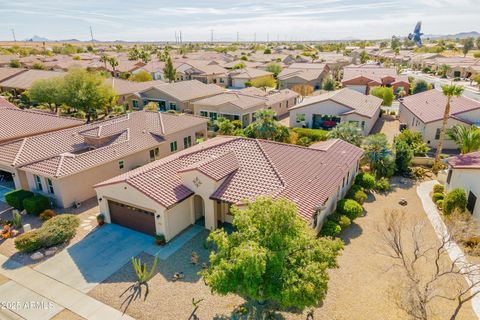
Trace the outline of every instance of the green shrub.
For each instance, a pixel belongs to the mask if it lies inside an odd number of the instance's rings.
[[[328,131],[323,130],[319,129],[299,128],[293,128],[292,130],[298,134],[299,138],[306,137],[307,137],[312,141],[316,142],[317,141],[324,141],[328,139]]]
[[[328,219],[327,219],[323,225],[320,233],[322,236],[326,236],[335,237],[341,232],[341,228],[339,224],[338,225],[335,221]]]
[[[432,199],[434,203],[436,203],[440,200],[443,200],[445,196],[444,195],[443,193],[435,193],[432,195]]]
[[[21,235],[14,240],[15,246],[19,251],[29,253],[41,249],[64,243],[75,236],[76,230],[80,223],[79,219],[77,216],[69,214],[64,214],[62,215],[54,216],[43,224],[41,228],[29,232]]]
[[[392,189],[388,179],[384,177],[375,182],[375,186],[374,189],[378,192],[386,192]]]
[[[444,208],[443,207],[444,200],[442,198],[440,201],[439,199],[436,203],[437,207],[440,209]]]
[[[433,193],[444,193],[444,185],[439,184],[435,184],[433,187]]]
[[[8,204],[14,208],[19,210],[23,210],[24,209],[23,202],[24,199],[31,197],[34,195],[32,192],[21,189],[17,190],[11,191],[5,194],[5,199]]]
[[[76,228],[80,225],[79,219],[77,216],[70,214],[65,214],[59,215],[53,217],[44,223],[40,229],[40,234],[43,247],[48,247],[64,243],[74,237],[76,233]]]
[[[51,208],[51,205],[50,200],[48,197],[41,195],[37,194],[33,196],[23,200],[23,205],[28,214],[39,215],[46,210]]]
[[[366,193],[364,191],[363,187],[362,187],[358,185],[354,184],[347,193],[346,196],[346,198],[354,200],[360,204],[362,204],[366,201],[368,197]]]
[[[466,194],[464,190],[459,188],[455,188],[457,189],[454,189],[445,196],[443,204],[443,212],[446,214],[450,214],[455,210],[460,210],[458,211],[463,212],[466,210],[467,200]]]
[[[343,215],[341,216],[340,217],[338,223],[342,229],[343,229],[351,225],[351,220],[347,216]]]
[[[27,253],[39,250],[42,246],[41,240],[39,234],[40,234],[39,230],[33,230],[31,231],[23,234],[15,238],[14,242],[15,246],[19,251]]]
[[[375,185],[375,179],[371,174],[363,172],[362,172],[358,174],[355,179],[355,184],[356,184],[362,187],[367,190],[373,189]]]
[[[337,207],[337,211],[340,215],[344,215],[348,217],[352,221],[358,217],[363,212],[363,208],[362,207],[359,203],[354,200],[350,199],[343,199],[338,202]]]

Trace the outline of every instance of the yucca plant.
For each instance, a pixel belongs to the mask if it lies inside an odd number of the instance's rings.
[[[147,263],[142,264],[141,259],[132,257],[132,262],[137,278],[138,285],[139,284],[145,284],[154,276],[158,259],[158,257],[156,256],[152,267],[149,272]]]

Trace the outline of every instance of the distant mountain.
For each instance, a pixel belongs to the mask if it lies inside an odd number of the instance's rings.
[[[37,42],[46,42],[53,41],[47,38],[38,36],[39,35],[34,35],[32,38],[26,39],[22,41]]]
[[[422,36],[425,38],[434,39],[462,39],[470,37],[476,38],[480,36],[480,33],[476,31],[473,31],[469,32],[462,32],[454,34],[444,35],[426,35]]]

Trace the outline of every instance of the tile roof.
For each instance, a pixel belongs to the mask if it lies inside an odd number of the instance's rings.
[[[242,68],[244,69],[239,69],[232,72],[231,73],[231,78],[236,79],[234,78],[247,79],[252,79],[260,77],[269,76],[273,75],[273,73],[266,71],[258,69],[252,68]]]
[[[348,66],[344,67],[343,72],[343,76],[342,83],[358,78],[363,77],[371,80],[381,84],[383,83],[382,79],[386,77],[393,77],[397,81],[401,80],[408,82],[408,78],[406,76],[398,75],[395,68],[384,68],[377,65],[363,65],[361,66]]]
[[[260,195],[270,195],[274,197],[285,197],[296,203],[300,216],[310,219],[316,205],[325,203],[335,191],[349,171],[363,155],[362,149],[341,140],[335,140],[317,144],[310,148],[287,144],[237,137],[224,137],[220,136],[193,147],[101,183],[97,187],[124,182],[129,184],[167,208],[172,206],[193,194],[193,191],[182,184],[181,175],[184,171],[199,168],[216,179],[226,177],[210,198],[240,205],[244,199],[253,200]]]
[[[169,83],[165,85],[155,86],[154,89],[164,93],[173,97],[181,101],[188,101],[222,93],[226,90],[221,87],[214,84],[205,84],[197,80],[191,80],[187,81],[184,81]]]
[[[181,115],[144,111],[138,111],[122,116],[77,127],[39,135],[8,143],[0,144],[0,161],[7,164],[47,176],[59,177],[68,175],[88,169],[158,145],[165,140],[167,135],[176,132],[198,125],[207,125],[207,119],[190,115]],[[101,141],[102,144],[93,146],[90,139],[96,137],[107,138]]]
[[[41,79],[51,79],[56,77],[60,77],[65,75],[65,73],[61,72],[48,71],[44,70],[34,70],[32,69],[18,74],[12,77],[7,79],[0,82],[0,87],[5,87],[19,89],[29,89],[34,82]]]
[[[36,135],[43,133],[81,125],[85,122],[79,119],[57,116],[48,112],[31,109],[20,109],[14,106],[4,99],[0,97],[0,127],[2,128],[0,131],[0,142],[8,141]]]
[[[288,68],[281,71],[277,78],[280,80],[285,80],[297,77],[305,80],[306,81],[311,81],[320,78],[324,71],[323,69],[292,69]]]
[[[267,104],[268,99],[258,96],[245,94],[239,91],[229,91],[203,99],[197,101],[193,104],[199,105],[216,106],[227,104],[231,104],[239,108],[243,109],[247,109],[259,106],[263,106]]]
[[[0,82],[1,82],[10,78],[11,78],[20,73],[28,71],[26,70],[28,69],[14,68],[0,68]]]
[[[447,99],[440,90],[434,89],[419,93],[406,97],[405,97],[401,103],[404,106],[423,122],[426,123],[437,121],[443,119],[444,112],[447,101]],[[463,96],[458,97],[451,98],[451,117],[459,117],[462,113],[474,110],[480,109],[480,102]]]
[[[105,84],[112,87],[119,96],[124,95],[131,94],[151,88],[155,86],[162,85],[166,83],[159,80],[148,81],[144,82],[137,82],[125,80],[117,78],[112,77],[105,80]]]
[[[382,103],[382,99],[376,97],[371,95],[365,95],[355,90],[348,88],[344,88],[339,90],[329,92],[316,96],[305,98],[301,103],[288,109],[291,110],[302,108],[314,104],[323,102],[328,100],[336,102],[352,109],[352,110],[345,113],[354,113],[371,118],[380,107]]]
[[[466,169],[480,169],[480,151],[476,151],[478,152],[474,152],[466,154],[462,154],[448,158],[446,159],[447,163],[451,165],[453,168]]]

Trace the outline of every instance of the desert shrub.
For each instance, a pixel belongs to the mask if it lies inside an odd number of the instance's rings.
[[[467,200],[466,194],[464,190],[460,188],[455,188],[445,196],[443,204],[443,212],[446,214],[450,214],[454,211],[457,210],[461,212],[463,212],[466,210]]]
[[[444,195],[443,193],[435,193],[432,195],[432,199],[434,203],[436,203],[440,200],[443,200],[445,196]]]
[[[14,242],[15,246],[19,251],[27,253],[32,252],[38,250],[42,247],[42,244],[39,235],[39,230],[33,230],[31,231],[23,234],[15,238]]]
[[[69,240],[74,237],[76,233],[76,229],[79,225],[79,219],[77,216],[70,214],[65,214],[56,216],[45,222],[41,228],[39,229],[43,247],[49,247],[55,245],[61,244]]]
[[[366,193],[364,191],[363,187],[362,187],[358,185],[354,184],[347,193],[346,196],[346,198],[354,200],[360,204],[362,204],[366,201],[368,197]]]
[[[337,207],[337,211],[340,215],[344,215],[348,217],[352,221],[358,217],[363,212],[363,208],[362,207],[359,203],[354,200],[350,199],[343,199],[338,202]]]
[[[312,144],[312,140],[308,137],[306,136],[302,136],[304,137],[299,138],[296,143],[298,145],[307,147],[311,145]]]
[[[439,184],[435,184],[433,187],[433,193],[444,193],[444,185]]]
[[[355,184],[356,184],[362,187],[367,190],[373,189],[375,185],[375,179],[371,174],[363,172],[362,172],[358,174],[355,179]]]
[[[50,209],[45,209],[40,215],[40,219],[43,221],[49,220],[50,219],[54,216],[56,215],[54,211]]]
[[[69,214],[54,216],[54,217],[44,223],[41,228],[29,232],[21,235],[14,240],[15,246],[19,251],[26,253],[64,243],[74,237],[76,232],[76,228],[78,227],[80,222],[77,216]]]
[[[23,202],[24,199],[31,197],[34,195],[32,192],[21,189],[17,190],[11,191],[5,194],[5,200],[8,204],[14,208],[19,210],[23,210],[24,209]]]
[[[342,229],[343,229],[351,225],[351,220],[347,216],[343,215],[341,216],[340,217],[338,223]]]
[[[444,200],[442,199],[441,199],[437,201],[436,204],[439,209],[442,209],[443,207]]]
[[[335,237],[341,232],[341,228],[339,224],[332,220],[328,219],[327,219],[323,225],[321,230],[320,233],[322,236],[326,236]]]
[[[391,186],[389,181],[387,178],[383,177],[384,178],[380,178],[377,182],[376,180],[374,189],[378,192],[386,192],[390,190],[391,188]]]
[[[33,196],[23,200],[23,205],[28,214],[38,215],[47,209],[50,209],[51,207],[50,199],[48,197],[41,195],[37,194]]]
[[[317,141],[324,141],[328,139],[328,131],[323,130],[319,129],[299,128],[293,128],[292,130],[296,133],[298,134],[299,139],[303,137],[307,137],[312,141],[316,142]]]
[[[412,167],[411,170],[411,175],[414,179],[419,180],[423,180],[429,171],[429,170],[426,169],[422,167]]]

